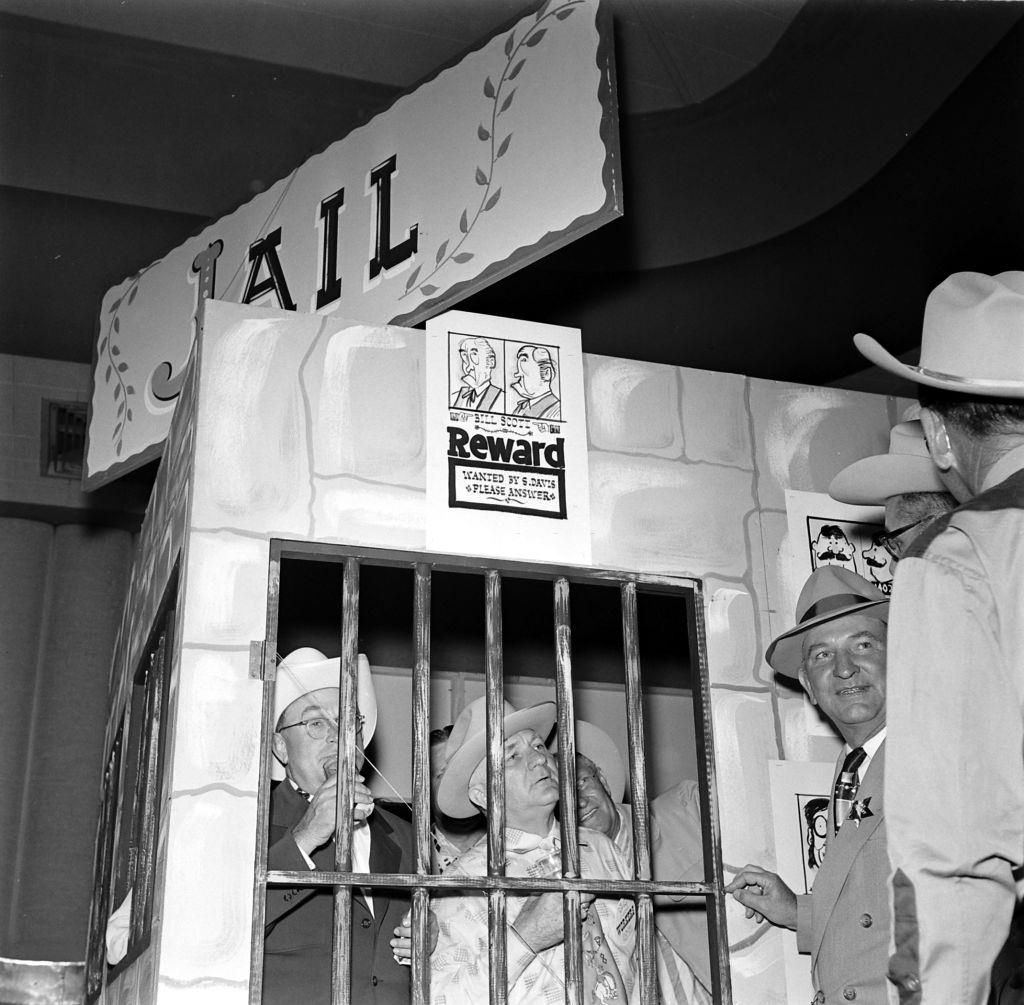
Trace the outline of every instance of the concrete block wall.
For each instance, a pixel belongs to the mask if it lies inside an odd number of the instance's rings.
[[[175,725],[166,847],[162,852],[162,927],[152,951],[107,991],[106,1001],[124,1005],[186,1001],[245,1002],[255,836],[260,684],[248,678],[249,641],[265,636],[269,539],[274,536],[408,550],[425,547],[424,350],[420,333],[268,311],[249,313],[235,305],[209,304],[206,333],[199,350],[192,488],[184,532]],[[724,856],[727,873],[749,861],[774,862],[766,761],[781,756],[807,756],[799,698],[778,692],[760,656],[771,634],[788,625],[790,601],[779,556],[785,533],[785,489],[824,491],[833,474],[853,458],[884,449],[898,402],[879,397],[601,357],[585,357],[594,566],[699,577],[704,583]],[[769,926],[756,926],[731,907],[728,915],[735,1000],[742,1005],[769,1005],[787,1000],[781,941]]]

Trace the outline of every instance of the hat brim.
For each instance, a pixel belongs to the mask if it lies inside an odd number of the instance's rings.
[[[455,819],[464,819],[475,815],[481,811],[469,798],[468,789],[471,776],[486,754],[486,730],[481,730],[466,739],[445,765],[437,790],[437,805],[444,814]],[[504,717],[504,732],[506,738],[526,729],[532,729],[546,742],[556,719],[556,706],[554,702],[545,702],[528,708],[519,710]]]
[[[869,600],[839,608],[803,622],[779,636],[770,644],[765,654],[765,659],[777,675],[786,676],[798,682],[802,662],[802,636],[808,631],[818,625],[852,614],[866,613],[886,624],[888,619],[889,598],[878,600]]]
[[[830,496],[840,502],[853,505],[884,505],[888,497],[913,492],[947,492],[937,470],[930,458],[911,455],[885,454],[864,458],[851,464],[837,474],[827,489]]]
[[[886,371],[918,384],[971,396],[983,396],[1017,398],[1024,398],[1024,381],[1000,381],[978,378],[971,378],[936,371],[904,363],[886,350],[873,338],[863,333],[854,334],[854,345],[868,361]]]

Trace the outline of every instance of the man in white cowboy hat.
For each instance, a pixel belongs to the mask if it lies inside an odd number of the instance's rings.
[[[560,838],[554,811],[560,798],[557,764],[544,743],[555,724],[555,703],[549,702],[518,710],[505,702],[505,719],[506,875],[537,878],[561,875]],[[563,909],[561,893],[508,897],[507,962],[509,1005],[564,1001]],[[457,897],[437,897],[432,900],[440,935],[431,958],[431,1001],[437,1005],[478,1005],[489,996],[489,935],[487,898],[482,894],[466,892]],[[632,900],[580,896],[586,912],[582,933],[584,956],[584,1001],[591,1005],[607,1000],[625,1001],[634,985],[635,909]],[[455,721],[449,740],[446,766],[438,784],[437,800],[443,812],[454,818],[468,817],[487,807],[485,699],[470,702]],[[628,879],[628,874],[614,845],[600,833],[580,828],[580,873],[589,878]],[[485,876],[488,870],[486,841],[480,843],[457,859],[445,872],[445,876]]]
[[[340,659],[329,659],[313,648],[301,648],[288,655],[277,668],[274,711],[273,776],[280,781],[271,796],[268,868],[277,871],[334,870],[337,778]],[[263,989],[263,1003],[330,1003],[333,900],[331,888],[267,886]],[[364,889],[353,891],[351,977],[353,1001],[383,1005],[407,1003],[410,997],[409,971],[393,954],[392,939],[402,924],[410,900],[396,891]],[[361,773],[354,778],[352,872],[414,872],[410,824],[375,805]],[[368,660],[360,653],[357,671],[357,771],[363,767],[363,748],[371,739],[377,723],[377,707]]]
[[[595,724],[578,719],[575,724],[577,755],[577,805],[579,826],[595,830],[609,838],[620,852],[630,874],[634,876],[633,822],[630,807],[622,802],[625,791],[625,767],[618,749],[610,735]],[[663,1005],[673,1005],[677,1003],[710,1004],[710,969],[706,907],[703,897],[657,897],[668,909],[655,911],[659,991]],[[676,828],[680,821],[674,810],[676,801],[671,790],[651,802],[652,877],[656,880],[702,880],[704,876],[702,843],[699,816],[696,828],[696,847],[687,848],[685,869],[680,866]],[[695,836],[686,820],[684,841]],[[696,787],[696,782],[682,783]]]
[[[829,718],[845,742],[837,763],[829,809],[830,827],[825,856],[810,894],[796,896],[777,874],[748,864],[725,889],[747,908],[747,914],[796,931],[799,951],[811,954],[816,1004],[855,1000],[860,1005],[884,1005],[888,1002],[887,961],[889,949],[888,867],[882,794],[886,724],[886,644],[889,601],[861,576],[840,566],[817,567],[805,583],[796,605],[796,626],[773,640],[765,657],[777,674],[797,678],[811,701]]]
[[[991,276],[969,272],[953,274],[933,291],[926,302],[919,365],[905,365],[863,333],[854,342],[870,361],[917,384],[924,435],[940,477],[962,505],[924,531],[905,554],[895,578],[891,641],[893,676],[891,707],[892,740],[887,778],[896,945],[890,971],[904,1001],[979,1003],[987,1000],[990,966],[1004,939],[1015,899],[1013,871],[1024,859],[1024,540],[1024,271]]]
[[[829,486],[829,494],[837,501],[853,505],[885,506],[885,532],[882,543],[891,558],[890,565],[894,566],[913,539],[930,524],[957,505],[956,499],[948,492],[929,454],[920,419],[912,419],[892,426],[888,453],[864,458],[851,464],[838,473]]]

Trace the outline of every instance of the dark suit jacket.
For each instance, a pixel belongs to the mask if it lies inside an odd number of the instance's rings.
[[[291,888],[267,886],[264,959],[263,1002],[267,1005],[330,1005],[333,896],[330,888]],[[398,891],[379,889],[372,894],[374,913],[370,913],[361,892],[354,893],[351,965],[353,1002],[369,1005],[406,1005],[410,999],[410,968],[395,963],[390,944],[393,932],[410,905],[409,896]],[[280,783],[271,795],[271,818],[268,869],[308,870],[308,866],[292,837],[290,828],[299,821],[307,808],[306,802],[287,781]],[[410,824],[377,806],[370,818],[370,872],[394,873],[414,871]],[[312,855],[318,869],[334,869],[334,840]]]
[[[848,819],[837,835],[829,839],[827,850],[810,895],[798,897],[798,949],[812,954],[812,977],[819,1001],[838,1002],[855,999],[858,1005],[887,1005],[889,934],[888,880],[889,870],[882,798],[885,745],[884,741],[871,762],[857,793],[857,802],[866,802],[872,815],[859,822]]]

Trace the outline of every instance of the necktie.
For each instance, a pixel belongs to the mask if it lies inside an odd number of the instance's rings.
[[[856,795],[859,784],[858,770],[866,755],[864,747],[857,747],[850,752],[845,759],[835,785],[833,797],[833,812],[834,834],[838,832],[847,817]]]

